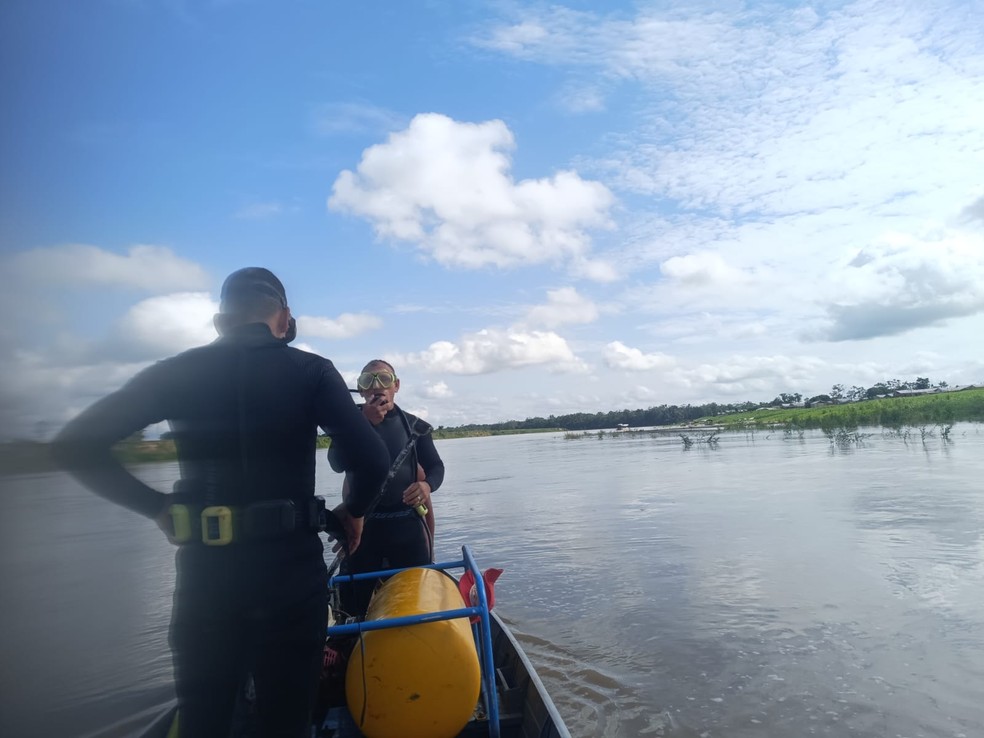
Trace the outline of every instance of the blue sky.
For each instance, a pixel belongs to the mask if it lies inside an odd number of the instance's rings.
[[[108,0],[45,2],[7,0],[0,8],[0,81],[3,167],[0,171],[0,266],[7,275],[0,345],[4,436],[41,436],[155,359],[214,339],[211,320],[223,276],[242,265],[266,265],[283,278],[299,327],[298,345],[331,358],[350,382],[368,358],[388,357],[404,380],[398,402],[441,426],[672,404],[772,399],[779,392],[821,393],[835,383],[869,386],[882,378],[926,376],[956,384],[984,381],[984,134],[984,27],[978,3],[933,1],[776,3],[270,2],[262,0]]]

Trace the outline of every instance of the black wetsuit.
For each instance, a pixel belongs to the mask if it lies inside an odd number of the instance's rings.
[[[260,500],[293,500],[298,510],[306,509],[314,494],[317,431],[320,425],[332,436],[338,462],[350,474],[352,514],[361,515],[382,484],[389,464],[385,446],[353,402],[341,376],[328,359],[289,347],[274,337],[264,323],[237,327],[212,344],[164,360],[138,374],[124,388],[91,406],[61,431],[54,448],[65,466],[98,494],[150,517],[156,517],[172,499],[203,506],[224,505],[241,509]],[[261,736],[304,736],[315,695],[325,635],[326,587],[322,540],[312,528],[259,540],[245,539],[221,547],[194,543],[179,547],[171,631],[182,738],[226,736],[235,695],[247,671],[254,675]],[[111,444],[165,418],[171,422],[181,467],[180,496],[170,497],[148,487],[128,473],[110,454]]]
[[[417,480],[417,463],[424,469],[425,479],[433,494],[444,481],[445,468],[431,437],[428,433],[416,439],[414,453],[409,454],[392,479],[387,483],[378,503],[367,517],[360,545],[356,551],[342,562],[341,573],[356,573],[392,568],[424,565],[432,562],[432,547],[425,521],[415,510],[402,502],[403,491]],[[394,461],[409,441],[409,429],[417,418],[395,406],[374,429],[388,447],[390,458]],[[370,581],[342,587],[343,606],[349,614],[361,616],[365,614],[374,584]],[[329,460],[335,470],[340,470],[333,443],[329,451]]]

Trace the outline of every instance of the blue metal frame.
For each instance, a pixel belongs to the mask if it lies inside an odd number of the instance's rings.
[[[387,619],[331,626],[327,628],[327,636],[347,636],[371,631],[467,617],[478,616],[480,621],[473,628],[482,674],[482,695],[488,717],[490,738],[500,738],[499,714],[492,646],[490,617],[485,583],[469,547],[465,544],[462,548],[462,559],[458,561],[437,563],[415,568],[426,568],[444,571],[460,568],[470,570],[474,578],[479,601],[477,606]],[[398,568],[348,575],[335,575],[329,579],[328,585],[332,588],[336,584],[390,576],[407,569]]]

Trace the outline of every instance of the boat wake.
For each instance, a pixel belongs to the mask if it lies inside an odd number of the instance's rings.
[[[123,736],[135,736],[139,735],[164,712],[168,709],[174,700],[170,699],[146,708],[114,723],[90,732],[79,735],[78,738],[119,738]]]
[[[653,704],[640,687],[619,675],[613,667],[593,658],[595,654],[576,652],[567,646],[527,633],[511,621],[508,625],[530,659],[568,726],[573,738],[627,738],[639,736],[664,736],[668,738],[700,738],[699,732],[682,723],[667,710]]]

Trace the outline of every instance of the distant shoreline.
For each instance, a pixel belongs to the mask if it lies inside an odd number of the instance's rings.
[[[711,425],[724,432],[752,428],[828,429],[832,428],[949,426],[957,422],[984,422],[984,388],[908,397],[896,397],[808,408],[765,407],[746,412],[706,417],[689,423],[686,427],[697,429]],[[30,441],[0,442],[0,476],[46,472],[57,468],[50,455],[48,443]],[[163,439],[154,441],[126,441],[117,446],[117,456],[125,463],[132,464],[173,461],[178,458],[173,440]],[[571,430],[559,427],[529,428],[490,428],[469,427],[464,429],[438,427],[432,432],[436,440],[534,433],[561,432]],[[642,430],[629,427],[616,431],[610,428],[577,429],[579,434],[610,430],[616,432]],[[327,438],[319,437],[318,447],[324,449],[328,444]]]
[[[51,456],[49,444],[44,442],[28,441],[0,442],[0,476],[40,473],[56,470],[57,466]],[[174,440],[162,439],[119,444],[116,449],[116,455],[125,464],[139,464],[160,462],[177,461],[177,454]],[[442,440],[461,438],[553,432],[559,432],[563,430],[559,428],[529,430],[474,430],[458,431],[454,429],[440,429],[433,432],[435,439]],[[327,437],[321,436],[318,440],[317,449],[326,449],[329,445]]]

